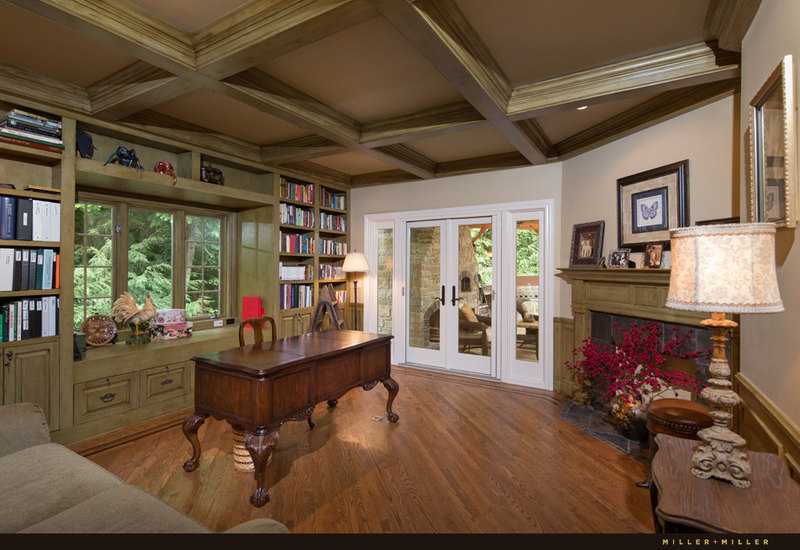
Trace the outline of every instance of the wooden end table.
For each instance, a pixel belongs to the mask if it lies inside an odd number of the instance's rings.
[[[698,478],[691,474],[691,461],[696,442],[659,433],[656,437],[657,450],[652,465],[651,501],[656,532],[663,533],[696,532],[745,534],[760,533],[800,533],[800,485],[792,479],[784,462],[776,454],[748,451],[749,460],[752,467],[751,486],[747,488],[738,488],[723,480]]]

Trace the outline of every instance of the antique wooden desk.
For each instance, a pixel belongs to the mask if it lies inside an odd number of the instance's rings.
[[[690,473],[692,454],[697,441],[660,434],[654,438],[658,447],[652,465],[651,500],[656,531],[665,533],[694,532],[751,534],[768,533],[800,533],[800,485],[790,478],[788,469],[778,455],[749,451],[748,457],[752,467],[751,486],[747,488],[738,488],[723,480],[698,478]]]
[[[255,506],[262,506],[270,500],[265,483],[265,467],[277,444],[280,427],[287,421],[309,419],[317,403],[327,401],[330,407],[336,406],[338,399],[354,387],[360,386],[369,391],[381,381],[388,391],[386,410],[389,421],[395,423],[399,418],[391,409],[400,386],[390,377],[390,337],[349,330],[327,330],[255,345],[233,348],[210,354],[195,356],[195,411],[184,421],[183,432],[192,445],[193,456],[183,464],[184,471],[191,472],[198,468],[201,450],[197,431],[208,416],[227,421],[235,428],[244,432],[244,445],[252,458],[255,469],[256,488],[249,500]]]

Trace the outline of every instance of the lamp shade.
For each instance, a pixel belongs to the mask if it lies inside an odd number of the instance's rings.
[[[677,309],[718,313],[766,313],[784,311],[777,282],[775,256],[775,225],[770,223],[751,223],[747,224],[725,224],[687,227],[671,231],[671,270],[669,290],[665,306]]]
[[[364,254],[359,252],[351,252],[346,255],[342,269],[345,272],[355,272],[360,273],[369,271],[369,266],[366,258]]]

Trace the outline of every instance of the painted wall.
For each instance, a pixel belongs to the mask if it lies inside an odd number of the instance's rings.
[[[800,426],[800,401],[796,397],[800,382],[800,340],[797,336],[797,327],[800,322],[800,256],[795,229],[781,229],[778,234],[778,278],[783,302],[786,309],[785,313],[765,315],[741,315],[741,374],[747,377],[786,417],[795,427]],[[762,3],[756,16],[742,43],[742,99],[741,112],[742,120],[746,120],[748,103],[786,54],[793,55],[795,66],[795,98],[797,89],[797,66],[800,61],[800,3],[795,0],[771,0]]]
[[[552,199],[554,215],[553,225],[557,230],[554,236],[554,245],[556,252],[562,248],[560,229],[562,163],[514,169],[445,178],[435,180],[375,186],[351,190],[351,248],[363,251],[364,241],[364,215],[369,214],[488,204],[497,204],[513,202]],[[559,312],[559,303],[554,303],[554,311]],[[553,257],[558,258],[558,252]]]
[[[561,233],[561,248],[557,260],[558,267],[568,267],[572,230],[574,224],[605,220],[603,253],[606,258],[610,250],[617,248],[617,179],[683,160],[689,159],[688,178],[690,222],[730,217],[738,213],[739,198],[738,193],[739,170],[738,165],[738,96],[730,96],[603,146],[563,162]],[[571,317],[570,285],[558,278],[557,287],[560,293],[561,310],[556,309],[556,316]],[[641,253],[630,257],[641,266]]]

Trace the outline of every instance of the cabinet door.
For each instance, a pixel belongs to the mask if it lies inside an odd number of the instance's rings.
[[[288,337],[295,336],[307,333],[311,320],[312,310],[302,310],[301,312],[281,313],[279,325],[280,337]]]
[[[44,411],[51,430],[57,429],[59,425],[58,413],[59,409],[59,381],[57,344],[52,343],[2,348],[3,368],[3,404],[30,402],[40,405]]]

